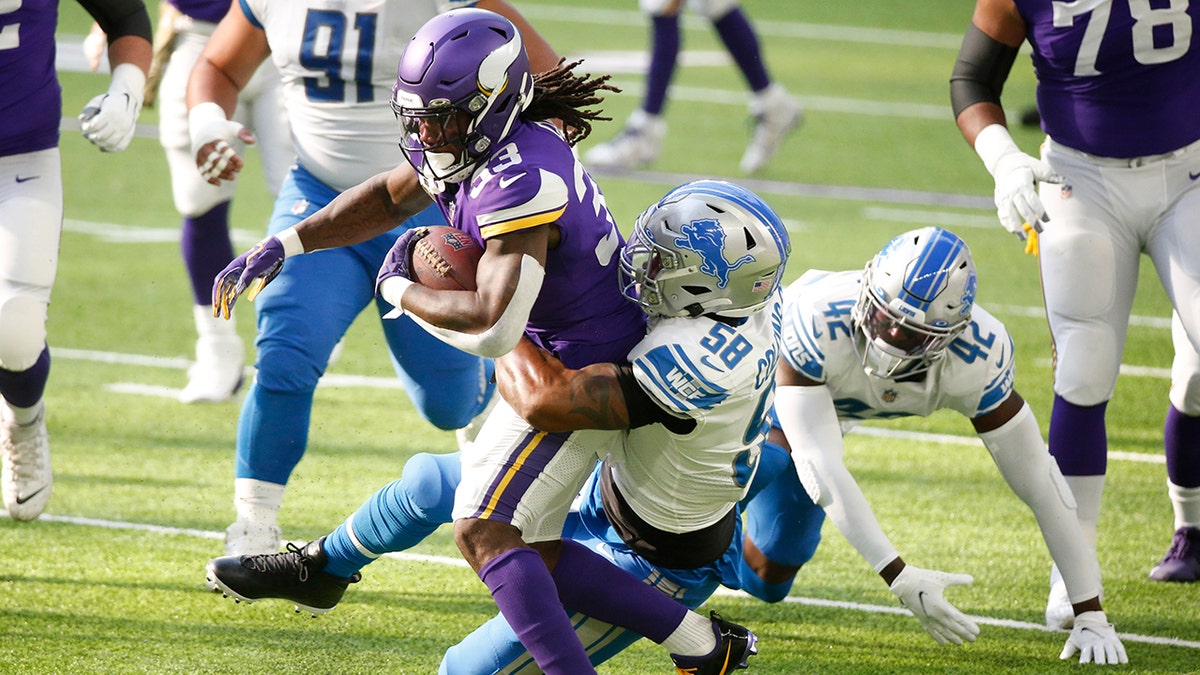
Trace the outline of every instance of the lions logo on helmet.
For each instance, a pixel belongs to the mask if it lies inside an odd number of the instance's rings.
[[[860,295],[851,313],[855,349],[867,373],[884,378],[915,375],[927,370],[970,323],[977,285],[975,266],[965,243],[956,235],[940,228],[928,227],[905,233],[893,239],[867,264],[862,277]]]
[[[710,314],[733,317],[748,316],[762,307],[780,286],[790,247],[790,238],[778,215],[757,195],[735,184],[720,181],[704,180],[684,184],[671,191],[639,217],[620,258],[621,285],[626,296],[653,316],[680,317]]]

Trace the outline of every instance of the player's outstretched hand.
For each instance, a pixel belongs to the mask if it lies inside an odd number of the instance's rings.
[[[1113,626],[1108,621],[1103,611],[1088,611],[1075,616],[1074,626],[1060,655],[1060,659],[1066,660],[1078,652],[1080,664],[1093,663],[1103,665],[1110,664],[1114,665],[1128,663],[1126,651]]]
[[[415,245],[419,240],[430,233],[427,227],[417,227],[405,231],[393,244],[378,272],[375,288],[376,294],[383,298],[381,287],[384,281],[393,277],[401,277],[412,281],[412,252]]]
[[[1066,179],[1052,171],[1046,163],[1022,152],[1014,152],[1003,156],[996,163],[993,174],[995,182],[994,200],[1000,222],[1010,232],[1024,242],[1027,236],[1024,227],[1026,223],[1039,234],[1048,218],[1036,188],[1040,182],[1061,183]]]
[[[973,576],[962,574],[953,574],[906,565],[891,583],[890,588],[904,606],[917,617],[923,627],[940,646],[949,643],[961,645],[964,640],[973,642],[980,631],[979,627],[967,616],[945,600],[943,593],[945,588],[952,585],[969,585],[973,583]]]
[[[227,119],[223,110],[217,103],[205,102],[193,107],[189,113],[189,128],[193,155],[199,172],[208,183],[219,186],[221,181],[233,181],[245,164],[238,151],[243,147],[256,141],[253,134],[241,124]]]
[[[248,289],[247,299],[253,301],[262,288],[278,275],[282,267],[285,257],[284,245],[277,237],[271,236],[259,242],[247,252],[240,255],[227,265],[223,271],[218,274],[214,281],[212,302],[214,317],[230,318],[234,306],[239,296]]]
[[[90,100],[79,116],[83,136],[105,152],[120,152],[128,146],[134,134],[138,117],[142,106],[145,75],[141,69],[134,65],[123,62],[114,68],[110,86],[107,92]]]

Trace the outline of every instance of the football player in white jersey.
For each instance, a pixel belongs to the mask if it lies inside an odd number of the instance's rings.
[[[843,432],[863,420],[929,414],[941,409],[955,410],[969,418],[1009,486],[1032,509],[1052,557],[1061,569],[1075,612],[1074,627],[1060,656],[1065,659],[1079,651],[1081,662],[1127,663],[1124,647],[1102,609],[1100,566],[1076,519],[1073,497],[1043,439],[1032,411],[1014,389],[1013,342],[1003,324],[976,304],[976,272],[970,253],[962,239],[944,229],[928,227],[894,237],[861,271],[809,271],[785,290],[783,357],[778,370],[775,411],[806,491],[939,644],[974,641],[980,629],[942,596],[945,587],[972,583],[973,577],[919,568],[905,563],[878,523],[862,491],[843,463]],[[746,547],[751,567],[770,577],[787,573]]]
[[[395,143],[395,118],[389,106],[396,64],[414,32],[440,8],[434,0],[247,0],[234,5],[208,41],[189,80],[188,99],[193,158],[207,180],[215,185],[232,179],[242,167],[241,146],[253,137],[240,123],[231,120],[240,93],[265,59],[271,59],[281,75],[296,159],[278,194],[268,233],[281,232],[324,206],[342,191],[406,161]],[[277,519],[288,478],[306,450],[314,390],[334,348],[358,314],[374,300],[375,276],[393,242],[408,228],[446,222],[432,206],[390,231],[360,244],[295,258],[282,267],[280,282],[266,288],[257,301],[257,374],[244,399],[238,426],[234,500],[237,516],[226,532],[227,554],[277,552],[281,537]],[[485,409],[492,393],[490,361],[449,348],[407,318],[382,323],[393,366],[419,413],[440,429],[460,429]],[[529,49],[542,70],[558,63],[554,52],[530,29]],[[525,25],[512,7],[501,0],[483,0],[477,4],[495,8]],[[381,316],[392,308],[376,301]]]
[[[214,187],[196,169],[189,132],[186,93],[189,76],[208,39],[230,8],[230,0],[161,0],[154,38],[154,55],[144,92],[146,108],[156,104],[159,111],[159,139],[167,160],[175,209],[182,215],[180,244],[193,295],[192,317],[197,333],[194,364],[188,369],[188,382],[178,397],[183,403],[222,402],[232,398],[242,387],[245,367],[244,348],[234,321],[215,318],[211,304],[211,280],[234,255],[229,219],[235,184],[231,181]],[[270,61],[264,63],[239,94],[233,120],[252,128],[267,187],[274,198],[294,157],[278,71]],[[91,67],[95,71],[101,62],[101,46],[106,36],[96,23],[82,45]]]
[[[497,380],[505,401],[533,425],[549,433],[588,429],[630,429],[594,474],[564,532],[575,544],[603,550],[608,559],[691,608],[700,605],[720,583],[738,587],[742,519],[737,504],[755,486],[792,469],[783,450],[772,445],[773,458],[760,459],[777,360],[781,297],[778,291],[789,246],[783,223],[757,196],[733,184],[700,180],[675,189],[641,216],[621,257],[623,288],[650,318],[644,339],[629,353],[629,361],[570,368],[527,339],[497,362]],[[273,556],[271,561],[226,557],[211,561],[208,572],[220,588],[240,599],[286,598],[313,612],[331,609],[357,571],[383,553],[409,548],[450,518],[453,492],[461,476],[457,455],[417,455],[405,467],[404,476],[377,493],[342,526],[305,548]],[[457,674],[507,672],[533,664],[511,627],[499,615],[447,652],[441,672]],[[640,637],[586,616],[571,618],[593,664],[599,664]],[[729,669],[743,665],[755,649],[753,636],[734,644]],[[724,672],[676,657],[676,664],[699,673]],[[817,534],[823,515],[810,503]]]

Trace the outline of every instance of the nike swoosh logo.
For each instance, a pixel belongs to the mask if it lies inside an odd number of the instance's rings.
[[[814,339],[818,339],[822,337],[823,333],[818,329],[815,318],[811,320],[811,334]]]
[[[18,494],[15,501],[19,505],[24,504],[35,497],[47,488],[45,484],[38,489],[33,492],[26,495],[22,496]]]
[[[924,597],[926,593],[923,591],[919,591],[918,595],[918,599],[920,607],[922,614],[927,614],[925,607],[924,601]]]
[[[1200,179],[1200,173],[1195,173],[1189,172],[1189,178],[1194,181],[1198,179]]]
[[[719,370],[719,368],[708,359],[710,358],[706,355],[700,358],[700,362],[707,367],[714,370]]]
[[[526,175],[527,173],[523,172],[516,175],[504,177],[499,179],[498,182],[499,187],[503,189],[508,187],[517,180]]]
[[[15,179],[17,183],[22,183],[39,178],[41,176],[28,176],[22,177],[24,176],[16,175]]]

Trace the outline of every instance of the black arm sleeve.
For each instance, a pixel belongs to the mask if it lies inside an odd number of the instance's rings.
[[[687,434],[697,426],[695,420],[676,417],[665,410],[646,393],[638,383],[629,364],[618,364],[617,369],[618,378],[627,407],[631,429],[655,423],[660,423],[673,433]]]
[[[140,0],[78,0],[79,4],[93,17],[106,34],[109,43],[121,37],[136,36],[145,38],[148,42],[152,41],[151,22],[144,3]]]
[[[955,118],[966,108],[978,102],[990,102],[999,105],[1003,86],[1011,70],[1019,50],[995,40],[972,24],[964,37],[950,81],[950,90],[952,107]]]

